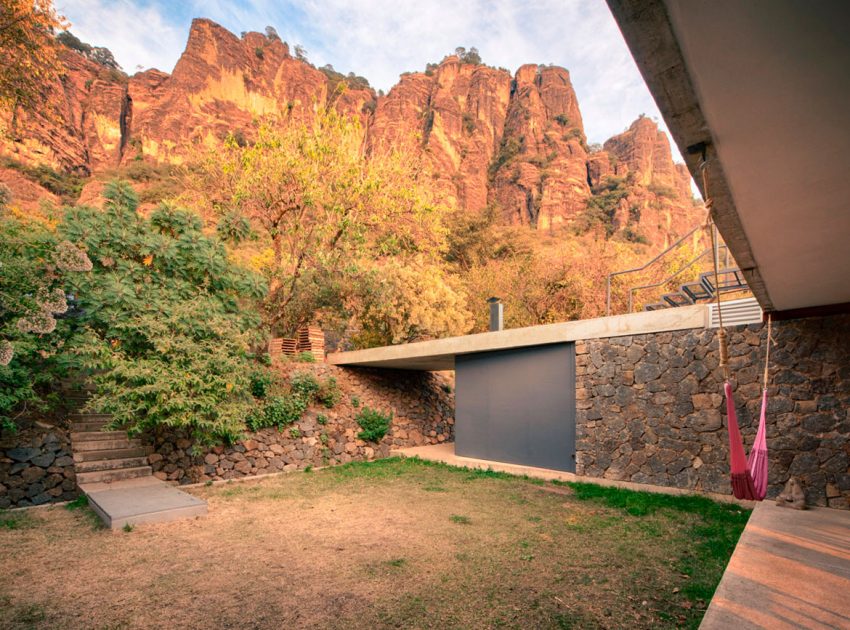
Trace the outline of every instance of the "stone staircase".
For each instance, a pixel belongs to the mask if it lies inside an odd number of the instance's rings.
[[[106,431],[102,430],[111,420],[111,416],[99,414],[84,414],[79,413],[70,415],[71,425],[71,443],[78,485],[98,483],[109,483],[118,481],[152,476],[152,470],[147,461],[147,453],[140,440],[130,438],[125,430]]]

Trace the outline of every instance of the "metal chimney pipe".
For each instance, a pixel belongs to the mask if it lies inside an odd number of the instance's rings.
[[[489,304],[489,331],[499,331],[503,330],[503,305],[499,297],[491,297],[486,300]]]

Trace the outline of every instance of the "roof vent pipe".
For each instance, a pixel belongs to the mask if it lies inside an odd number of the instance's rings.
[[[499,331],[503,330],[503,305],[500,298],[496,297],[491,297],[486,300],[489,304],[489,331]]]

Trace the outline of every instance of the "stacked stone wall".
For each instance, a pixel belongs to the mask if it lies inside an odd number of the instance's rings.
[[[0,441],[0,509],[38,505],[51,502],[71,500],[77,496],[74,463],[71,451],[67,427],[45,420],[29,418],[19,422],[18,431],[4,433]]]
[[[729,474],[727,426],[715,330],[690,330],[592,340],[577,343],[577,474],[721,493],[729,493]],[[850,315],[776,322],[774,329],[775,345],[771,352],[767,430],[770,456],[769,497],[777,496],[789,476],[801,478],[811,504],[847,509],[850,502]],[[760,411],[766,327],[760,324],[730,328],[730,364],[741,431],[747,448],[752,445]]]
[[[453,440],[454,410],[453,381],[439,374],[392,370],[348,369],[319,363],[284,363],[276,366],[285,378],[295,371],[311,371],[318,379],[335,378],[342,395],[340,400],[331,410],[319,405],[312,405],[298,422],[281,430],[270,428],[248,434],[245,439],[233,445],[198,449],[187,436],[164,431],[148,437],[151,450],[149,461],[157,478],[181,484],[227,479],[358,461],[365,461],[388,456],[391,448],[436,444]],[[389,432],[379,443],[367,442],[356,437],[361,430],[355,418],[366,407],[393,414]],[[323,415],[324,424],[318,422]]]

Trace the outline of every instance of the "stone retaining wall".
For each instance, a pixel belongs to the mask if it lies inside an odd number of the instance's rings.
[[[300,421],[280,431],[272,428],[249,434],[244,441],[228,447],[217,447],[196,452],[191,441],[184,436],[163,432],[149,438],[152,451],[149,461],[157,477],[181,484],[233,478],[379,458],[388,456],[390,448],[439,443],[453,440],[454,399],[450,380],[438,374],[389,370],[349,369],[324,364],[285,363],[278,366],[282,372],[309,371],[321,379],[334,376],[343,395],[340,401],[332,410],[314,404]],[[394,414],[390,431],[378,444],[365,442],[356,437],[361,430],[354,417],[366,406]],[[326,424],[320,424],[319,415],[326,416]],[[292,428],[300,433],[293,438]]]
[[[577,474],[723,493],[729,492],[728,438],[715,330],[693,330],[592,340],[577,343]],[[791,474],[804,482],[810,504],[847,509],[850,498],[850,315],[776,322],[774,329],[776,344],[772,350],[767,427],[770,456],[769,497],[776,496]],[[730,328],[730,360],[741,429],[747,449],[752,445],[759,415],[766,328],[760,324]]]
[[[20,422],[17,434],[4,433],[0,442],[0,509],[29,506],[74,499],[77,495],[73,457],[72,458],[67,427],[40,420],[28,419]]]

